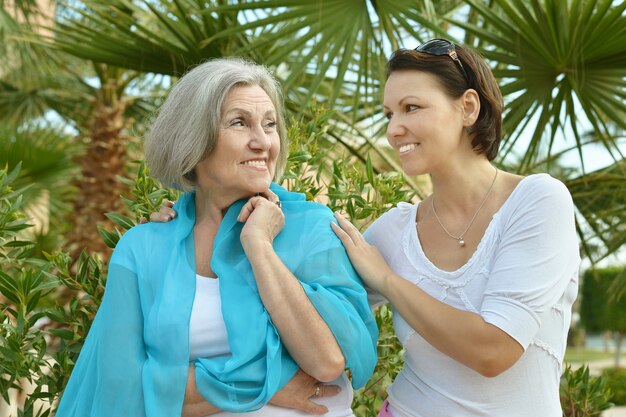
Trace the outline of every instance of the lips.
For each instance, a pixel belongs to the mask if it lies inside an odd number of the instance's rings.
[[[240,163],[242,165],[254,167],[263,168],[267,168],[267,160],[265,159],[250,159],[252,160],[247,160]]]
[[[419,146],[419,143],[413,143],[409,144],[406,144],[399,146],[398,150],[400,154],[404,154],[410,152],[415,149]]]

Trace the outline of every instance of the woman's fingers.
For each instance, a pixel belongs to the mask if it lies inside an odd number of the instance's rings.
[[[341,239],[345,247],[346,241],[345,243],[346,236],[351,240],[347,243],[351,243],[354,245],[358,245],[366,242],[365,241],[360,231],[347,219],[337,212],[335,212],[334,216],[338,223],[340,228],[335,225],[333,229],[340,239]]]
[[[169,201],[165,201],[159,211],[155,213],[150,213],[150,222],[167,222],[171,220],[176,217],[176,212],[172,209],[173,203]]]
[[[238,216],[238,221],[243,222],[247,221],[247,220],[257,206],[263,202],[264,198],[259,196],[256,196],[249,199],[242,208]]]
[[[259,195],[264,197],[269,201],[273,203],[275,203],[279,202],[279,197],[273,192],[269,189],[267,189],[267,190],[259,194]]]
[[[305,412],[315,415],[323,415],[327,413],[328,412],[328,408],[322,405],[316,403],[310,400],[306,400],[300,408],[301,409]]]
[[[270,203],[280,209],[280,201],[277,195],[272,192],[268,190],[267,192],[263,193],[249,199],[246,203],[242,208],[238,217],[238,221],[242,222],[246,222],[254,210],[261,205],[266,203]]]
[[[349,254],[354,246],[354,243],[349,235],[338,225],[332,222],[331,223],[331,227],[335,233],[342,243],[346,250],[347,250]]]
[[[150,213],[150,221],[153,222],[166,223],[176,217],[176,212],[169,207],[161,207],[161,209],[155,213]]]
[[[336,395],[342,390],[338,385],[334,385],[316,384],[314,388],[313,387],[313,392],[311,397],[315,398],[318,397],[331,397]]]
[[[308,413],[321,415],[328,413],[328,408],[315,402],[315,398],[327,397],[331,397],[337,395],[341,390],[340,386],[334,385],[325,385],[320,383],[316,383],[312,388],[311,394],[308,400],[305,401],[303,408]]]
[[[341,390],[340,386],[334,385],[325,385],[320,383],[316,383],[312,388],[311,395],[308,400],[305,401],[303,408],[308,413],[321,415],[327,413],[328,409],[324,406],[316,403],[315,400],[316,398],[327,397],[331,397],[337,395]]]
[[[292,379],[279,391],[274,396],[270,401],[272,404],[286,408],[290,408],[300,410],[312,414],[321,415],[327,413],[328,409],[324,406],[316,403],[315,399],[319,397],[329,397],[335,395],[340,392],[340,388],[335,385],[325,385],[316,380],[301,370],[298,370]]]

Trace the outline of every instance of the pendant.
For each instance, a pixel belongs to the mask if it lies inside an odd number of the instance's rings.
[[[458,243],[460,247],[464,247],[465,246],[465,242],[464,239],[460,238],[458,241]]]

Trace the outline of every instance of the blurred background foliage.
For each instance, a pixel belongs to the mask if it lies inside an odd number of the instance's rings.
[[[86,0],[82,1],[0,0],[0,168],[5,167],[0,247],[3,260],[0,278],[1,334],[0,392],[10,407],[5,415],[45,415],[62,389],[100,299],[110,249],[124,230],[176,194],[155,184],[141,163],[141,138],[149,120],[173,82],[189,68],[214,56],[241,55],[270,67],[283,84],[290,124],[291,154],[283,182],[288,188],[347,213],[361,229],[399,201],[414,201],[430,193],[429,177],[403,178],[397,158],[385,141],[385,121],[380,109],[386,57],[397,47],[413,48],[431,37],[443,36],[476,48],[488,59],[505,97],[504,137],[498,166],[524,175],[545,171],[565,182],[573,196],[582,251],[587,264],[613,264],[619,273],[612,275],[609,292],[618,300],[626,291],[624,248],[626,237],[626,167],[623,156],[626,122],[626,3],[612,0],[467,0],[463,1],[285,0]],[[386,386],[401,366],[402,358],[392,331],[390,310],[383,308],[376,314],[381,330],[379,366],[370,384],[354,398],[358,416],[374,416]],[[568,380],[578,387],[590,382],[581,374]]]

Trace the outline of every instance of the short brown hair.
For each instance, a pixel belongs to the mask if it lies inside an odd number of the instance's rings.
[[[503,102],[501,92],[490,68],[479,54],[469,48],[454,45],[458,57],[468,78],[450,56],[446,55],[438,56],[407,49],[400,49],[394,52],[387,63],[385,76],[389,77],[393,72],[403,70],[413,70],[429,73],[435,76],[442,86],[445,93],[452,98],[460,98],[468,88],[474,89],[478,94],[480,101],[480,112],[477,120],[473,127],[472,148],[479,154],[483,154],[491,161],[496,158],[500,144],[502,129],[502,120]]]

